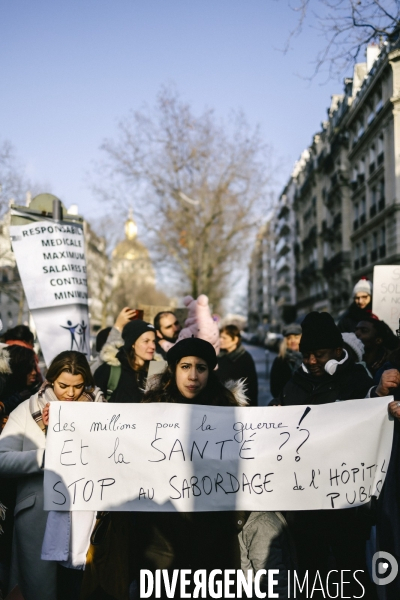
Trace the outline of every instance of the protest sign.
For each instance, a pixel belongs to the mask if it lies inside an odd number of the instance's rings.
[[[213,511],[234,510],[302,510],[344,508],[366,504],[372,495],[379,496],[389,461],[393,432],[393,421],[388,417],[387,405],[391,398],[375,398],[342,402],[318,406],[267,407],[213,407],[164,403],[146,404],[119,404],[67,402],[52,402],[46,446],[45,475],[45,510]]]
[[[400,310],[400,265],[374,266],[373,285],[373,306],[372,310],[374,314],[378,316],[381,320],[385,321],[394,332],[399,328]]]
[[[12,246],[29,308],[32,314],[44,357],[47,364],[60,352],[66,350],[76,350],[89,355],[89,346],[88,298],[83,226],[77,223],[56,222],[48,220],[42,220],[23,225],[10,225],[10,234]]]

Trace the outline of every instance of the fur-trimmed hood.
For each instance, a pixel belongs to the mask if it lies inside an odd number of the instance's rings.
[[[245,379],[235,380],[229,380],[223,384],[233,395],[236,401],[238,406],[244,407],[249,406],[249,400],[246,395],[247,387],[245,383]],[[147,380],[148,382],[146,391],[152,390],[157,388],[159,384],[162,374],[156,374]]]
[[[0,374],[2,374],[7,375],[12,373],[12,371],[10,365],[10,358],[8,350],[8,346],[9,345],[0,343]]]
[[[228,390],[232,392],[238,405],[244,407],[249,406],[249,400],[247,396],[246,397],[247,387],[244,379],[240,379],[235,381],[233,380],[226,381],[224,385]]]
[[[101,360],[111,366],[119,366],[120,362],[117,357],[117,355],[120,349],[125,344],[121,339],[117,341],[111,342],[104,344],[102,349],[100,355]]]

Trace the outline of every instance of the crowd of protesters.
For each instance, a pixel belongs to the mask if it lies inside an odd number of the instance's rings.
[[[360,597],[360,587],[347,589],[348,597],[391,600],[400,599],[400,584],[398,578],[378,593],[371,580],[367,547],[389,552],[400,561],[400,502],[398,472],[400,465],[400,349],[398,340],[385,323],[371,313],[371,284],[362,279],[354,289],[354,302],[337,325],[328,313],[310,312],[300,324],[294,323],[285,327],[282,345],[271,371],[272,405],[313,405],[394,394],[395,399],[388,408],[395,421],[392,454],[383,491],[378,501],[363,507],[329,511],[249,512],[136,513],[132,512],[96,513],[92,511],[43,511],[43,482],[47,425],[52,401],[192,403],[209,406],[258,406],[257,374],[252,358],[241,343],[241,331],[233,324],[220,328],[220,354],[207,340],[194,337],[179,340],[181,325],[173,312],[165,311],[155,316],[154,325],[137,318],[137,311],[125,307],[118,316],[113,327],[100,331],[95,342],[98,355],[90,365],[82,353],[67,350],[54,358],[43,379],[33,345],[33,335],[26,326],[18,326],[4,333],[0,345],[0,413],[3,428],[0,438],[0,598],[18,584],[24,600],[133,600],[140,598],[139,573],[141,569],[252,570],[267,569],[267,574],[261,578],[261,590],[268,591],[268,569],[278,569],[278,598],[288,598],[288,571],[327,574],[331,569],[358,571],[365,593]],[[165,361],[165,365],[147,386],[149,370],[153,360]]]

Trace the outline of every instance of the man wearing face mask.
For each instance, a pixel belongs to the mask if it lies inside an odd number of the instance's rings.
[[[325,312],[319,313],[314,311],[308,314],[302,322],[302,337],[300,343],[300,351],[303,357],[303,362],[286,385],[279,398],[279,403],[283,405],[323,404],[340,400],[364,398],[371,386],[371,379],[363,366],[354,363],[343,346],[342,336],[331,315]]]
[[[281,405],[318,405],[343,400],[364,398],[371,386],[372,380],[363,366],[355,363],[344,348],[341,334],[332,317],[329,313],[310,312],[303,321],[300,348],[303,358],[303,363],[285,386],[278,401]],[[370,524],[358,510],[350,508],[345,510],[334,510],[292,511],[285,514],[296,546],[300,572],[304,575],[307,571],[312,582],[317,570],[323,579],[330,569],[353,572],[361,570],[359,579],[367,590],[363,598],[371,600],[375,597],[367,573],[365,553],[365,545],[369,535]],[[360,593],[360,586],[351,581],[347,591],[349,597],[357,597]]]

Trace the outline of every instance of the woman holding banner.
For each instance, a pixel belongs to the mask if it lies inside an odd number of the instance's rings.
[[[135,542],[139,553],[137,569],[174,569],[191,568],[192,572],[198,569],[241,569],[238,533],[244,523],[244,514],[236,512],[217,512],[165,513],[153,512],[140,514],[136,524]],[[187,338],[175,344],[167,353],[168,366],[165,372],[157,378],[151,389],[145,394],[143,402],[158,402],[196,404],[208,406],[233,406],[247,403],[240,384],[235,382],[235,389],[231,391],[219,381],[214,370],[217,364],[217,358],[213,346],[207,341],[197,338]]]
[[[57,590],[57,578],[65,590],[72,580],[78,581],[83,571],[90,535],[94,522],[93,512],[79,526],[79,534],[76,539],[82,546],[80,555],[77,557],[77,545],[71,541],[71,529],[77,530],[73,520],[69,522],[64,532],[68,538],[63,538],[63,531],[58,530],[55,535],[63,542],[64,555],[57,559],[61,565],[57,574],[57,562],[41,560],[41,551],[48,515],[43,509],[43,477],[44,459],[49,407],[51,402],[58,400],[65,401],[104,401],[103,393],[95,386],[86,357],[79,352],[67,351],[60,354],[53,360],[47,373],[47,378],[37,393],[22,403],[12,412],[0,438],[0,476],[17,478],[17,492],[13,546],[13,561],[11,567],[10,590],[18,583],[25,600],[53,600],[61,597]],[[74,569],[73,577],[69,576]]]

